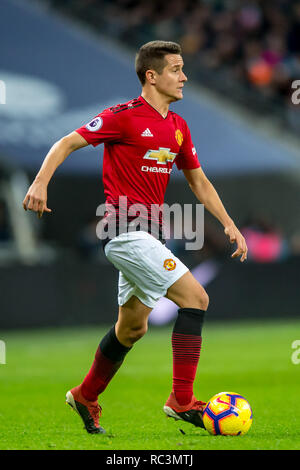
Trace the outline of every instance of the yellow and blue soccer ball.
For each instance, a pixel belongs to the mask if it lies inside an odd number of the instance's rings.
[[[242,396],[233,392],[222,392],[213,396],[208,402],[203,412],[203,424],[208,432],[213,435],[229,435],[234,436],[247,434],[251,426],[253,417],[252,411],[249,402]]]

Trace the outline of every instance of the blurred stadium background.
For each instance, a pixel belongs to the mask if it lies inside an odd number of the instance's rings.
[[[54,212],[40,219],[23,211],[22,201],[50,146],[57,140],[89,120],[104,108],[139,96],[140,88],[134,69],[135,51],[147,40],[161,39],[178,41],[182,45],[186,72],[189,78],[184,100],[172,108],[187,120],[204,170],[215,185],[230,213],[244,233],[249,244],[249,260],[244,264],[230,260],[230,249],[220,226],[206,213],[204,248],[198,252],[184,252],[184,242],[168,242],[174,252],[184,260],[207,289],[211,299],[208,321],[253,318],[299,318],[300,305],[299,286],[300,251],[300,106],[292,103],[292,82],[300,78],[300,1],[227,0],[171,0],[167,2],[132,0],[50,0],[32,1],[2,0],[0,8],[0,80],[6,84],[6,104],[0,104],[0,227],[1,329],[112,323],[117,315],[117,272],[106,260],[96,236],[96,207],[104,201],[101,177],[102,148],[87,148],[72,154],[58,170],[49,186],[48,205]],[[173,172],[165,202],[196,202],[181,173]],[[170,323],[176,312],[171,303],[162,300],[151,316],[152,324]]]

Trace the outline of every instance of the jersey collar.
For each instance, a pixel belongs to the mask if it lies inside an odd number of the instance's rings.
[[[140,95],[139,98],[142,102],[146,104],[153,112],[155,112],[156,115],[160,116],[161,119],[166,120],[168,118],[169,114],[170,111],[168,109],[168,112],[165,118],[146,100]]]

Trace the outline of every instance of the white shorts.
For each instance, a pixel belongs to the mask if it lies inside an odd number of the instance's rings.
[[[135,231],[120,234],[107,243],[104,249],[106,255],[109,261],[120,271],[119,275],[118,296],[118,305],[123,306],[133,294],[144,304],[153,309],[158,300],[165,295],[169,287],[187,272],[188,268],[164,245],[158,240],[148,233],[143,231]]]

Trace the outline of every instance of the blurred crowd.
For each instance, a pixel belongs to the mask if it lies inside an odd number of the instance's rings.
[[[12,236],[10,227],[8,219],[7,208],[5,203],[3,199],[0,199],[0,249],[1,247],[1,243],[4,243],[11,239]]]
[[[247,242],[248,250],[248,260],[255,263],[267,263],[280,262],[294,256],[300,257],[300,232],[295,231],[288,236],[283,228],[274,222],[270,216],[260,213],[255,213],[246,218],[240,225],[240,229]],[[195,242],[195,237],[190,234],[195,233],[196,227],[195,220],[189,221],[190,231],[186,237],[175,238],[174,233],[174,220],[170,220],[169,230],[164,232],[170,234],[166,239],[166,246],[177,256],[183,259],[185,263],[193,267],[204,261],[210,260],[225,261],[229,259],[233,249],[223,231],[223,227],[209,215],[205,217],[204,230],[204,246],[199,250],[187,250],[186,243]],[[85,221],[80,221],[78,231],[74,235],[74,240],[68,240],[72,253],[84,260],[95,263],[106,263],[101,241],[97,236],[97,226],[102,218],[91,216]],[[14,236],[11,227],[10,218],[6,201],[0,198],[0,266],[3,253],[7,248],[7,244],[13,242]],[[40,226],[40,232],[37,237],[43,240],[42,226]],[[61,241],[56,240],[56,246],[61,245]],[[181,232],[186,235],[186,229]]]
[[[297,132],[300,132],[300,105],[293,104],[291,97],[294,91],[291,84],[296,80],[300,80],[300,0],[169,0],[169,2],[136,0],[48,0],[51,4],[88,22],[97,30],[136,48],[145,42],[155,39],[178,41],[182,47],[187,71],[192,78],[223,93],[259,112],[271,113],[275,117]]]
[[[300,80],[300,0],[170,0],[166,2],[137,0],[44,0],[47,4],[90,24],[98,31],[137,49],[141,44],[154,39],[171,40],[181,43],[186,71],[189,76],[203,84],[225,93],[227,97],[240,101],[259,112],[263,111],[278,116],[300,135],[300,105],[293,104],[291,98],[293,81]],[[263,263],[283,260],[287,257],[300,254],[300,234],[296,233],[288,238],[277,225],[255,214],[241,226],[249,248],[249,260]],[[191,255],[191,263],[212,259],[227,258],[232,248],[221,231],[207,220],[205,226],[205,243],[202,250],[187,255],[185,249],[186,240],[169,240],[168,245],[178,257]],[[104,260],[101,245],[96,235],[96,227],[99,220],[93,216],[85,221],[75,237],[76,251],[78,255],[90,260]],[[6,242],[13,239],[5,200],[0,199],[0,253]]]

